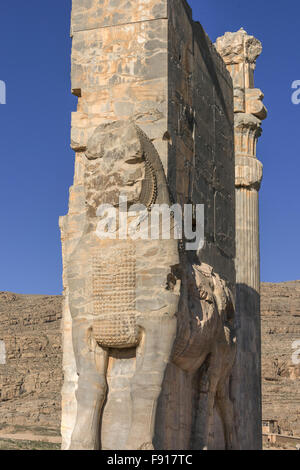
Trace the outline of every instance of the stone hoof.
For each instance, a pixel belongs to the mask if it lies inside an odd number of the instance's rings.
[[[152,442],[149,441],[149,442],[146,441],[142,443],[139,441],[138,443],[136,439],[133,441],[131,440],[127,442],[125,450],[141,450],[150,451],[154,450],[154,448]]]
[[[82,451],[92,451],[97,450],[95,444],[96,443],[90,442],[76,441],[72,441],[71,445],[69,450]]]
[[[154,447],[152,443],[150,442],[146,442],[148,443],[143,443],[141,447],[140,446],[138,450],[141,450],[150,451],[154,450]]]

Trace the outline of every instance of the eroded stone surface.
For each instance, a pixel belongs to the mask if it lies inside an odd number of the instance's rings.
[[[127,24],[148,21],[158,19],[167,18],[167,2],[163,0],[145,0],[141,1],[129,0],[73,0],[72,21],[72,26],[71,31],[74,33],[79,31]]]

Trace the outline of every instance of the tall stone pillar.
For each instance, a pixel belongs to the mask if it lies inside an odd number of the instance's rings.
[[[261,90],[254,88],[254,72],[256,64],[256,60],[262,51],[262,45],[258,40],[242,29],[235,33],[227,33],[222,37],[217,39],[216,46],[223,59],[233,79],[234,93],[235,128],[236,239],[236,266],[237,300],[236,305],[237,313],[237,337],[238,351],[235,369],[233,376],[233,393],[240,446],[244,449],[260,449],[262,444],[261,425],[262,418],[261,401],[261,343],[260,320],[260,256],[259,233],[259,191],[263,174],[263,166],[256,156],[257,141],[261,134],[261,121],[266,118],[267,112],[262,100],[264,96]]]

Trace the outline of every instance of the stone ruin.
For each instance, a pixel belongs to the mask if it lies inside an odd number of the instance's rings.
[[[125,1],[73,0],[71,32],[73,38],[72,59],[72,91],[78,98],[78,109],[72,116],[71,144],[76,154],[74,184],[70,190],[69,214],[60,220],[63,249],[64,283],[62,427],[63,449],[256,449],[261,447],[260,310],[258,193],[262,177],[262,164],[256,159],[256,144],[261,132],[261,122],[266,116],[262,92],[254,87],[255,62],[262,50],[260,42],[242,29],[236,33],[227,33],[213,45],[199,23],[193,21],[191,9],[185,0],[145,0]],[[205,205],[204,245],[187,251],[185,238],[167,237],[159,223],[159,237],[149,240],[147,228],[134,239],[127,237],[120,220],[124,217],[137,227],[141,225],[140,213],[129,208],[144,205],[147,221],[156,206],[192,207],[194,225],[198,224],[197,207]],[[106,236],[99,237],[97,232],[103,204],[120,215],[117,223],[110,223]],[[125,209],[120,209],[120,198],[125,193],[128,203]],[[175,230],[179,220],[173,217],[171,227]]]
[[[190,8],[184,0],[121,2],[73,0],[72,19],[72,91],[78,98],[78,107],[72,118],[72,147],[76,154],[74,185],[70,191],[69,214],[61,219],[64,266],[64,379],[62,409],[63,449],[160,449],[261,448],[261,426],[258,193],[262,177],[262,165],[256,158],[256,144],[266,112],[261,91],[254,88],[255,61],[262,51],[260,42],[242,30],[236,33],[227,33],[213,45],[199,24],[193,21]],[[147,208],[149,215],[155,206],[177,204],[182,207],[205,205],[205,244],[200,250],[186,251],[185,240],[167,239],[161,229],[156,240],[141,235],[134,240],[125,237],[119,220],[125,217],[138,226],[140,221],[138,212],[130,212],[129,207],[140,204]],[[98,237],[99,209],[103,203],[119,210],[119,218],[107,237]],[[121,194],[126,194],[129,206],[121,212],[119,202]]]
[[[191,9],[185,0],[73,0],[71,32],[73,38],[72,59],[72,91],[78,98],[78,109],[72,116],[71,145],[75,152],[75,177],[71,188],[68,214],[60,219],[63,250],[64,285],[63,330],[62,448],[92,450],[179,449],[261,449],[260,284],[258,194],[262,177],[262,164],[256,159],[256,144],[261,132],[261,122],[266,116],[262,92],[254,88],[255,63],[262,50],[260,42],[242,29],[236,33],[227,33],[212,44],[200,24],[193,21]],[[192,226],[197,228],[199,206],[204,204],[204,243],[187,250],[190,237],[177,237],[179,220],[173,213],[170,219],[171,236],[167,238],[160,218],[157,237],[149,237],[149,221],[155,208],[175,206],[184,214],[191,208]],[[104,236],[99,236],[100,206],[118,215],[116,223],[111,219]],[[127,237],[121,219],[141,230],[137,238]],[[121,208],[120,199],[125,193],[128,206]],[[1,342],[1,361],[6,360],[6,352]],[[146,208],[141,219],[141,207]]]

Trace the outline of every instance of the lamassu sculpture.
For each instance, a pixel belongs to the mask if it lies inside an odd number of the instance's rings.
[[[156,148],[133,121],[117,121],[97,127],[90,139],[83,157],[84,165],[82,191],[77,202],[82,211],[77,228],[80,234],[66,260],[66,274],[67,294],[72,320],[73,350],[78,378],[76,394],[76,416],[71,435],[70,449],[101,449],[101,418],[107,394],[107,370],[110,356],[116,350],[130,350],[136,358],[135,372],[131,380],[131,421],[125,444],[126,449],[153,449],[157,403],[162,390],[166,368],[170,362],[199,381],[198,404],[190,446],[196,449],[208,449],[214,409],[218,407],[224,428],[226,447],[233,448],[235,436],[233,411],[229,396],[228,380],[235,358],[234,303],[232,294],[224,281],[206,264],[202,264],[194,251],[188,254],[176,239],[132,240],[119,233],[119,225],[115,226],[116,239],[100,239],[97,233],[97,209],[102,204],[118,205],[120,193],[126,194],[128,205],[144,204],[150,212],[154,204],[170,204],[169,190],[162,164]]]

